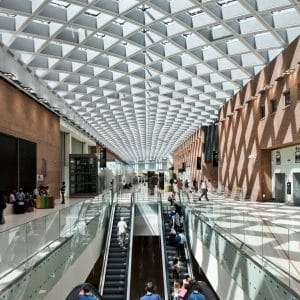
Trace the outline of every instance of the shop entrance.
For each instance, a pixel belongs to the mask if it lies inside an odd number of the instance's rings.
[[[284,202],[285,200],[285,173],[275,173],[275,201],[278,202]]]
[[[300,206],[300,173],[294,173],[293,176],[293,193],[294,205],[296,206]]]

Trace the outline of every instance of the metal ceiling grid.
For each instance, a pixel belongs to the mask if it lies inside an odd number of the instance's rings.
[[[201,0],[154,0],[148,1],[126,0],[71,0],[67,1],[53,0],[1,0],[0,5],[0,42],[17,57],[59,97],[99,134],[99,140],[110,147],[125,161],[132,162],[165,159],[199,127],[213,123],[217,117],[218,108],[242,87],[300,33],[299,1],[289,0],[227,0],[219,1]]]

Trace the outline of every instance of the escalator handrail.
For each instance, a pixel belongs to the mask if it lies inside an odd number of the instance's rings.
[[[108,257],[109,253],[111,239],[113,226],[114,220],[114,216],[117,203],[113,203],[111,210],[109,224],[106,241],[104,253],[103,258],[103,262],[100,276],[99,287],[99,292],[101,296],[103,293],[105,279],[108,261]]]
[[[186,216],[187,212],[186,208],[184,211],[185,213],[183,225],[183,229],[185,234],[186,239],[186,243],[184,249],[185,251],[185,255],[187,259],[187,263],[188,273],[191,277],[192,278],[194,278],[194,276],[192,264],[192,259],[190,251],[190,239],[188,230],[187,221],[188,218]]]
[[[135,192],[133,192],[131,196],[131,229],[128,244],[128,248],[126,274],[127,274],[126,285],[127,290],[126,295],[126,300],[130,300],[131,288],[131,276],[132,262],[132,258],[133,238],[134,228],[135,208]]]
[[[163,227],[164,222],[163,218],[162,207],[162,201],[161,194],[162,193],[158,192],[158,213],[160,221],[160,227],[159,225],[160,233],[160,239],[162,255],[162,266],[163,272],[164,292],[164,299],[167,300],[169,299],[170,284],[167,275],[167,264],[166,259],[165,240],[165,233]]]
[[[86,289],[92,292],[95,297],[96,297],[95,300],[102,300],[102,297],[97,290],[92,284],[88,283],[82,283],[84,284],[80,284],[74,287],[71,292],[70,292],[66,298],[66,300],[78,300],[79,298],[79,294],[82,289]]]

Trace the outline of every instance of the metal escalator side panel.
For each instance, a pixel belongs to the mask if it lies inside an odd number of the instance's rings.
[[[107,265],[109,249],[110,246],[111,234],[113,226],[114,215],[116,206],[116,203],[112,205],[110,217],[109,224],[109,225],[107,233],[106,244],[104,252],[102,268],[100,277],[99,286],[99,292],[102,296],[104,285],[105,277]]]
[[[126,282],[126,300],[130,300],[131,294],[131,279],[132,259],[133,239],[134,228],[135,212],[135,200],[136,194],[134,191],[131,196],[131,222],[130,220],[131,225],[131,229],[128,242],[128,251],[127,262],[126,275],[127,273]]]
[[[167,262],[166,258],[167,258],[165,247],[165,238],[164,221],[163,210],[161,198],[161,194],[159,193],[160,198],[158,200],[158,212],[160,223],[159,230],[160,228],[160,237],[162,256],[162,265],[163,271],[164,291],[164,299],[167,300],[169,299],[170,283],[168,276],[167,268],[168,268]]]
[[[130,233],[132,229],[131,220],[132,209],[127,205],[123,205],[119,204],[115,207],[113,221],[111,224],[109,233],[110,237],[108,252],[105,258],[104,264],[106,264],[105,272],[105,276],[102,288],[102,296],[104,300],[111,299],[115,299],[124,300],[125,298],[127,283],[128,268],[129,250],[128,244],[124,246],[118,239],[117,230],[117,224],[122,216],[126,222]]]

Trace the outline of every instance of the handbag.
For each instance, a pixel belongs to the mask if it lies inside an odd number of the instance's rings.
[[[175,235],[176,234],[176,230],[172,227],[170,233]]]
[[[181,299],[184,299],[187,293],[187,289],[183,288],[180,289],[178,294]]]

